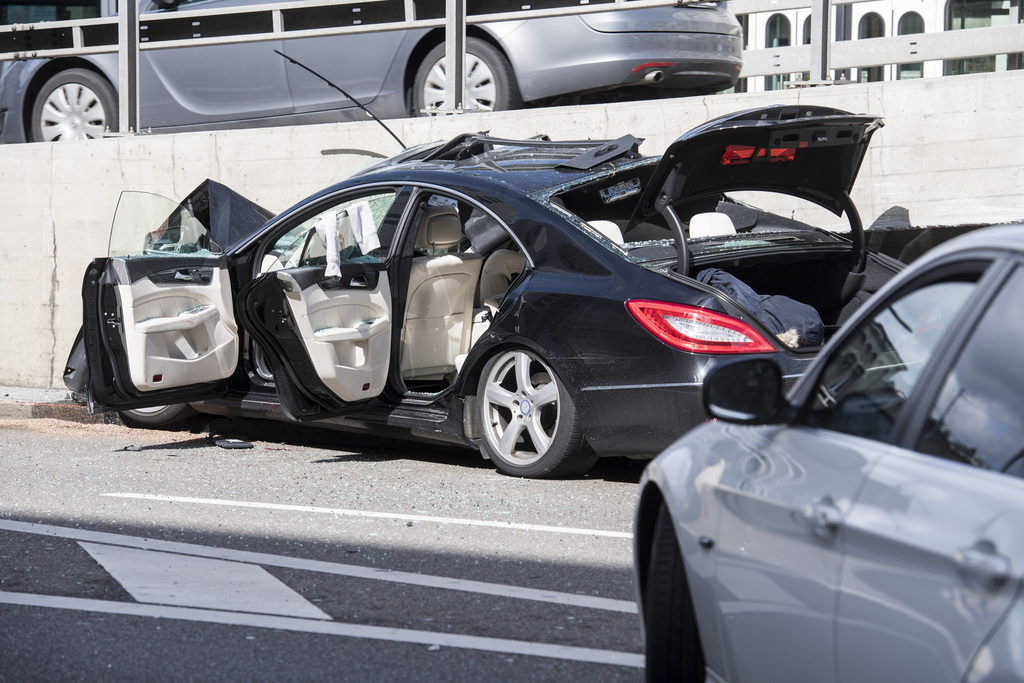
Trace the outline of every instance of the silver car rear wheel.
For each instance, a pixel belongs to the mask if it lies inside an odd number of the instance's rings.
[[[117,130],[117,104],[114,89],[103,77],[87,69],[76,68],[61,72],[49,79],[42,87],[33,107],[31,123],[31,141],[62,141],[101,138],[107,130]]]
[[[469,37],[466,42],[466,100],[463,107],[467,111],[495,111],[519,108],[522,103],[511,67],[505,57],[496,49],[485,41]],[[444,104],[447,76],[445,68],[445,47],[442,43],[427,54],[416,75],[414,89],[413,115],[419,115],[440,109]]]
[[[505,473],[525,477],[554,477],[581,474],[591,467],[596,458],[586,445],[572,398],[548,364],[537,355],[523,348],[498,354],[487,363],[481,376],[478,395],[479,417],[483,432],[483,446],[489,458]]]

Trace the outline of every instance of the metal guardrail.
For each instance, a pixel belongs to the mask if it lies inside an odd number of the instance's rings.
[[[120,89],[120,131],[138,131],[138,61],[139,51],[315,37],[401,29],[444,27],[446,32],[446,69],[450,77],[443,112],[461,112],[465,86],[463,68],[467,24],[637,8],[687,4],[662,0],[541,0],[524,4],[524,0],[491,0],[475,3],[476,11],[467,8],[467,0],[310,0],[210,10],[179,10],[138,14],[138,2],[121,0],[123,10],[119,17],[0,26],[0,61],[120,52],[120,83],[131,84]],[[1017,25],[835,42],[830,37],[832,0],[728,0],[727,7],[737,14],[812,8],[811,41],[809,45],[745,51],[741,77],[768,76],[810,71],[809,85],[830,84],[832,70],[1021,52],[1024,45],[1024,10],[1019,0]],[[844,0],[843,4],[869,0]]]
[[[446,72],[454,76],[447,81],[445,105],[441,113],[460,112],[465,96],[464,54],[467,24],[606,11],[616,9],[681,5],[680,0],[541,0],[525,4],[520,0],[487,0],[486,11],[467,12],[467,0],[314,0],[217,9],[148,12],[140,16],[136,0],[121,0],[119,17],[0,26],[0,62],[4,61],[119,52],[119,82],[131,85],[119,88],[119,131],[139,130],[138,59],[140,50],[165,49],[329,36],[376,31],[446,27]]]

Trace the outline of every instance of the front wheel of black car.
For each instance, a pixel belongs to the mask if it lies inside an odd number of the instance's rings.
[[[195,410],[187,404],[177,404],[119,411],[120,419],[126,426],[136,428],[159,428],[182,420],[194,414]]]
[[[30,139],[35,142],[44,142],[101,138],[107,130],[116,131],[118,126],[117,92],[103,77],[88,69],[74,68],[60,72],[48,80],[40,90],[33,105],[31,122]]]
[[[481,376],[477,398],[478,414],[483,433],[482,445],[487,455],[502,472],[515,476],[556,478],[579,475],[587,471],[596,462],[596,456],[586,444],[572,397],[549,365],[537,355],[523,348],[500,353],[488,361]]]
[[[646,679],[649,683],[660,682],[696,682],[705,680],[705,665],[693,605],[683,562],[670,515],[663,503],[656,521],[649,562],[644,600],[646,668]]]
[[[516,109],[522,107],[522,101],[511,65],[501,52],[485,41],[477,38],[467,38],[465,70],[466,76],[466,99],[462,107],[467,111],[494,111]],[[413,115],[417,116],[440,109],[444,104],[447,75],[445,69],[445,45],[441,44],[432,49],[427,55],[417,71],[414,82],[413,99]]]

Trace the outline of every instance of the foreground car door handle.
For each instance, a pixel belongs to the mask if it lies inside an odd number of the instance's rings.
[[[1011,566],[1009,559],[999,554],[994,544],[990,541],[984,539],[977,542],[973,546],[959,549],[955,554],[953,559],[958,571],[968,584],[983,590],[996,590],[1005,585],[1009,578]]]
[[[830,538],[838,528],[842,519],[841,512],[830,496],[823,496],[817,500],[804,506],[801,511],[802,516],[816,536],[824,538]]]

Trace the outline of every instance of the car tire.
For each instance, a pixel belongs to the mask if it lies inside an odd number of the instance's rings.
[[[648,683],[699,681],[705,681],[705,663],[684,565],[670,515],[663,503],[656,520],[648,566],[644,602],[644,620],[646,664],[646,675]]]
[[[90,70],[82,68],[74,68],[60,72],[45,82],[33,104],[30,126],[30,140],[34,142],[74,140],[100,138],[107,130],[116,131],[118,127],[118,106],[116,93],[112,85],[102,76]]]
[[[574,402],[564,384],[546,362],[537,355],[525,349],[516,349],[497,354],[486,363],[480,378],[477,397],[477,415],[482,432],[481,447],[498,469],[509,475],[536,478],[551,478],[577,476],[590,469],[597,457],[586,443]]]
[[[494,111],[516,109],[522,107],[522,101],[511,65],[499,50],[485,41],[477,38],[466,38],[466,101],[463,107],[465,111],[483,110]],[[447,81],[444,65],[445,47],[443,43],[433,48],[426,56],[415,75],[413,93],[413,116],[421,116],[444,105],[444,92]]]
[[[119,411],[119,416],[124,424],[129,427],[150,429],[163,427],[185,419],[197,412],[186,403]]]

